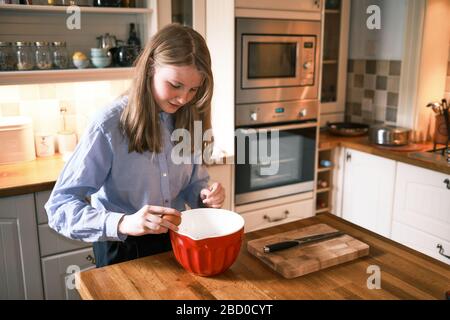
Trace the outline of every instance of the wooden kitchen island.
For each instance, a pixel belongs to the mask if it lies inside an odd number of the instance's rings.
[[[239,257],[229,270],[222,274],[214,277],[200,277],[187,272],[177,262],[172,252],[169,252],[83,272],[79,274],[80,287],[79,292],[83,299],[239,299],[247,300],[292,299],[445,299],[445,293],[450,290],[450,266],[408,248],[343,220],[330,214],[322,214],[318,216],[287,224],[246,234]],[[288,231],[320,223],[325,223],[370,245],[370,252],[368,256],[293,279],[286,279],[268,267],[259,260],[247,252],[246,242],[280,232]],[[381,273],[381,289],[369,289],[366,282],[373,272],[368,272],[368,266],[379,266]]]

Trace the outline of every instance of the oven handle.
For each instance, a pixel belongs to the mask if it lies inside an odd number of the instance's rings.
[[[310,122],[312,123],[292,124],[286,125],[276,126],[261,128],[256,128],[240,129],[244,134],[248,134],[252,132],[257,132],[273,130],[277,130],[282,131],[286,130],[299,129],[317,127],[319,123],[315,122]]]

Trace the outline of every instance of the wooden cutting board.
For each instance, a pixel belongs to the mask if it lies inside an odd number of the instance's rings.
[[[248,251],[284,277],[290,279],[356,259],[360,257],[368,255],[370,249],[368,245],[348,235],[343,235],[339,237],[305,245],[282,250],[271,253],[264,253],[262,248],[266,245],[288,240],[337,231],[339,231],[326,224],[315,225],[254,240],[247,242],[247,249]]]

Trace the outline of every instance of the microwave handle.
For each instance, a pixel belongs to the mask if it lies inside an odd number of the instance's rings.
[[[269,131],[276,130],[282,131],[287,130],[300,129],[316,127],[318,126],[318,122],[309,122],[311,123],[294,124],[286,125],[274,126],[263,128],[258,128],[238,129],[240,130],[245,134],[249,134],[253,132]]]

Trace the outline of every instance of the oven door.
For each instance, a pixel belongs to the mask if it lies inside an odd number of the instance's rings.
[[[314,187],[314,170],[315,164],[317,123],[306,123],[264,128],[257,128],[237,129],[236,141],[235,190],[236,194],[235,203],[239,205],[289,195],[313,191]]]

